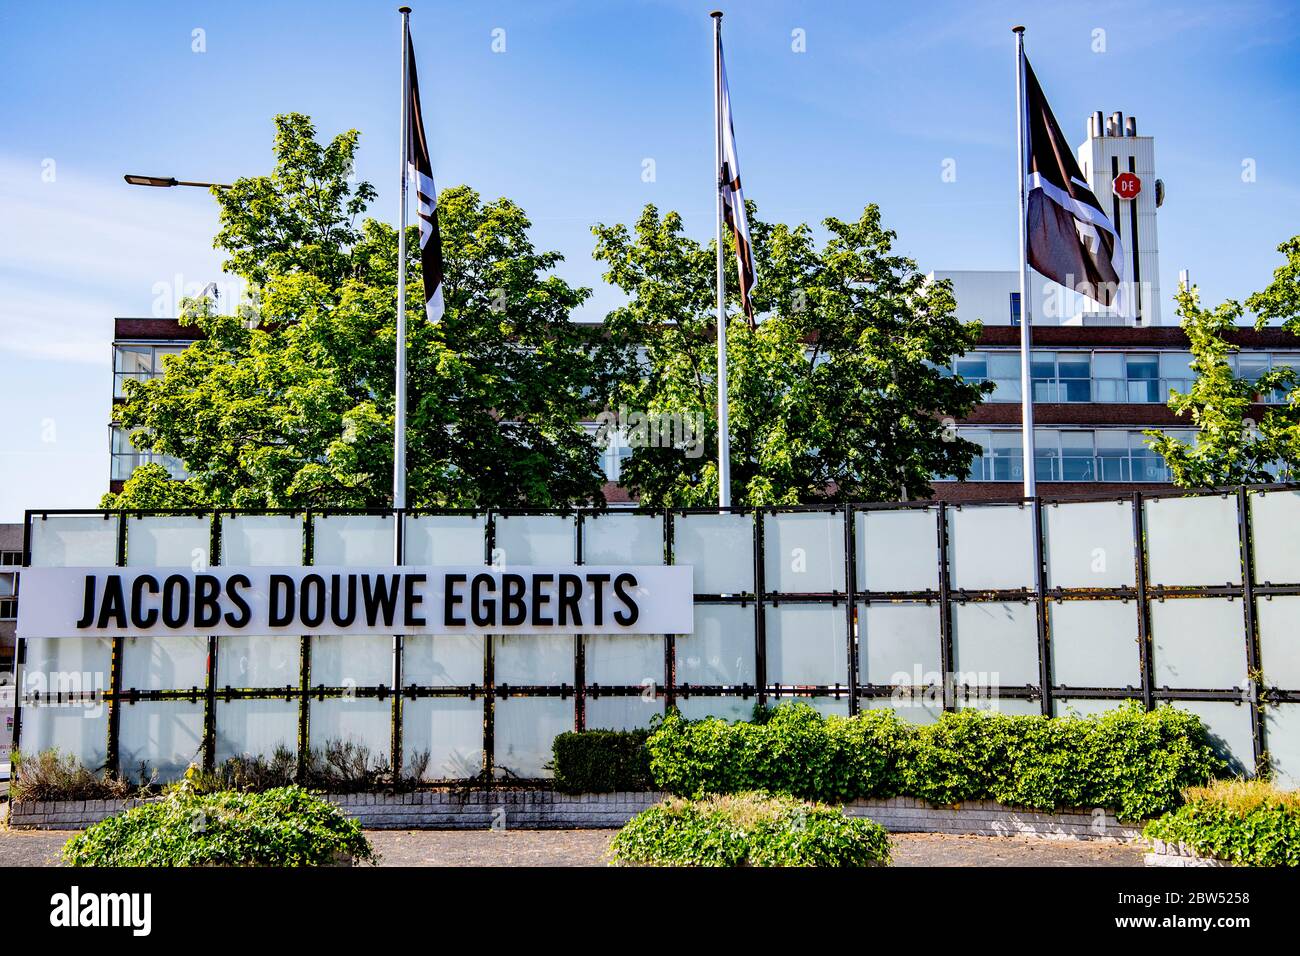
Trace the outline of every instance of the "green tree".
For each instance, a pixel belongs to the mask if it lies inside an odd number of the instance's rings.
[[[751,203],[750,217],[758,277],[753,299],[762,321],[752,330],[733,300],[728,325],[728,402],[733,503],[754,506],[825,500],[877,500],[928,496],[932,475],[965,475],[978,446],[956,436],[951,420],[966,415],[991,386],[966,382],[947,372],[952,359],[977,343],[979,326],[958,322],[950,283],[926,281],[912,260],[892,252],[896,235],[883,227],[878,207],[869,205],[857,221],[824,220],[829,239],[818,248],[809,227],[759,222]],[[703,443],[634,444],[622,478],[646,503],[677,506],[708,505],[717,500],[717,450],[714,250],[683,235],[681,216],[647,206],[632,229],[622,224],[595,226],[596,258],[607,266],[606,279],[629,296],[605,321],[619,372],[607,394],[611,413],[623,409],[651,416],[680,416],[707,426]],[[729,290],[737,289],[733,257],[727,256]]]
[[[1240,349],[1231,338],[1241,326],[1245,310],[1240,302],[1230,299],[1211,309],[1201,306],[1197,288],[1181,289],[1176,298],[1181,324],[1189,339],[1194,380],[1188,392],[1170,394],[1169,407],[1181,416],[1188,416],[1197,433],[1189,442],[1157,430],[1147,431],[1148,445],[1164,459],[1175,485],[1190,488],[1289,480],[1300,471],[1300,385],[1294,369],[1277,367],[1252,380],[1234,373],[1230,357]],[[1292,334],[1300,334],[1300,236],[1277,247],[1288,259],[1266,289],[1247,298],[1246,307],[1256,314],[1255,329],[1262,329],[1273,321]],[[1287,403],[1259,409],[1260,398],[1277,389],[1288,393]]]
[[[359,134],[350,130],[322,146],[308,117],[291,114],[276,118],[275,164],[271,174],[238,180],[229,191],[214,191],[222,223],[214,244],[227,253],[226,270],[249,283],[253,301],[230,314],[216,314],[209,300],[186,301],[180,321],[197,325],[205,335],[185,352],[166,359],[164,377],[126,384],[127,400],[115,413],[138,447],[178,457],[191,475],[175,493],[209,505],[245,507],[374,507],[389,504],[391,486],[397,256],[397,230],[372,218],[359,220],[375,193],[370,184],[350,181]],[[507,199],[485,202],[467,186],[442,191],[439,208],[445,267],[446,318],[436,325],[427,321],[422,305],[417,226],[408,231],[408,495],[411,506],[564,506],[603,499],[599,454],[582,424],[591,404],[584,391],[601,378],[600,351],[568,316],[590,293],[552,274],[560,255],[536,250],[528,236],[531,225],[521,208]],[[105,502],[126,507],[147,507],[135,484]]]

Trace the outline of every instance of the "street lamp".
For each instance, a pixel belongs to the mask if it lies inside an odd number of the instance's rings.
[[[169,187],[182,186],[206,188],[230,189],[230,185],[204,182],[180,181],[173,177],[161,177],[130,174],[125,174],[124,179],[128,184],[141,186],[160,187]]]

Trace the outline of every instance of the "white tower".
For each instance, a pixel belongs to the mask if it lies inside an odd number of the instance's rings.
[[[1121,295],[1122,313],[1092,305],[1082,318],[1086,324],[1131,323],[1144,326],[1161,324],[1157,223],[1157,209],[1163,200],[1163,183],[1156,179],[1153,137],[1137,135],[1136,119],[1115,111],[1107,120],[1099,110],[1089,117],[1087,140],[1078,148],[1078,160],[1089,186],[1117,228],[1124,250],[1124,286]]]

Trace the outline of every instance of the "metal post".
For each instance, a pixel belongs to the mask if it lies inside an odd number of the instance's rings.
[[[1033,535],[1034,581],[1038,646],[1039,652],[1039,674],[1043,716],[1053,716],[1053,703],[1049,616],[1048,606],[1045,598],[1046,586],[1046,572],[1043,553],[1044,524],[1041,499],[1036,497],[1031,501],[1032,514],[1031,527]]]
[[[714,170],[716,221],[716,304],[718,440],[718,503],[720,508],[727,508],[731,506],[727,353],[726,332],[724,232],[722,188],[722,162],[721,53],[721,11],[713,11],[710,15],[714,21],[714,95],[715,117],[715,161]]]
[[[216,691],[220,677],[218,670],[218,638],[210,635],[207,639],[207,670],[204,700],[203,765],[205,770],[213,770],[215,763],[216,733]],[[209,565],[216,566],[220,564],[220,534],[221,524],[219,512],[215,512],[210,518],[209,541]]]
[[[111,655],[109,688],[110,692],[108,715],[108,736],[105,766],[108,773],[120,776],[119,759],[119,746],[122,699],[121,701],[124,642],[123,637],[117,636],[111,640]],[[121,511],[118,515],[118,521],[115,562],[117,566],[124,566],[126,561],[127,537],[127,514]]]
[[[855,514],[851,504],[845,504],[843,510],[845,525],[844,541],[846,578],[845,583],[847,626],[846,638],[848,659],[849,711],[850,717],[858,713],[858,664],[856,619],[858,611],[856,588],[856,559]]]
[[[766,704],[768,680],[766,656],[766,623],[765,619],[766,603],[764,525],[762,512],[760,508],[753,513],[755,602],[755,678],[757,703]]]
[[[1147,590],[1147,567],[1142,498],[1141,492],[1133,492],[1132,499],[1136,596],[1138,615],[1138,637],[1140,656],[1142,701],[1144,709],[1150,711],[1154,705],[1154,677],[1153,650],[1150,628],[1150,614]]]
[[[937,526],[940,644],[942,706],[944,710],[954,710],[956,705],[951,604],[951,578],[948,557],[949,546],[948,535],[948,503],[941,501],[938,506]]]
[[[407,164],[410,134],[409,129],[409,82],[407,58],[410,7],[401,7],[400,11],[402,19],[401,52],[401,94],[399,199],[400,203],[398,237],[395,396],[394,435],[393,508],[400,510],[406,508],[406,408],[407,402],[406,379],[406,339],[407,331],[406,308],[406,284]]]
[[[1248,675],[1245,690],[1246,703],[1250,710],[1254,762],[1256,775],[1264,766],[1267,746],[1264,723],[1260,711],[1260,691],[1261,659],[1258,642],[1254,588],[1253,549],[1249,497],[1245,486],[1240,486],[1237,493],[1238,526],[1243,580],[1243,617],[1245,632]]]
[[[1017,143],[1019,198],[1019,256],[1022,422],[1022,453],[1024,477],[1024,498],[1032,498],[1037,494],[1034,468],[1034,427],[1032,377],[1032,310],[1030,305],[1028,284],[1026,200],[1026,179],[1028,132],[1026,112],[1023,25],[1012,28],[1016,38],[1017,124]]]

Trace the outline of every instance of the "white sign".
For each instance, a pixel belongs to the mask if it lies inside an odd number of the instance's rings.
[[[17,634],[23,638],[99,637],[161,635],[291,635],[512,633],[517,634],[685,634],[693,632],[693,574],[690,566],[517,566],[502,570],[478,565],[450,567],[218,567],[202,573],[189,568],[43,567],[22,569]]]

